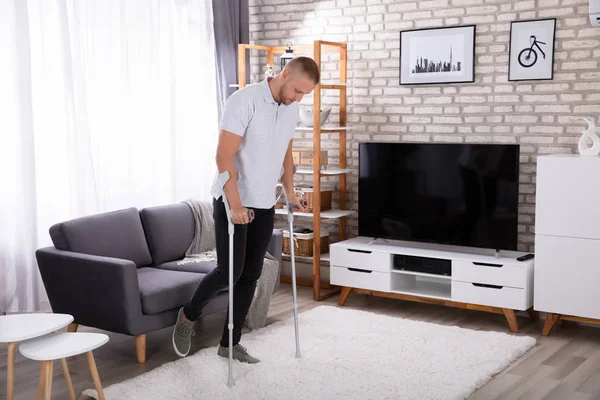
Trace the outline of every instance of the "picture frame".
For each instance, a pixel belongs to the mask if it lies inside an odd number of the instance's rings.
[[[556,18],[547,18],[543,19],[516,21],[511,22],[509,50],[509,64],[508,81],[518,81],[531,80],[536,81],[553,79],[554,71],[555,38],[556,26]]]
[[[400,85],[414,85],[464,83],[471,83],[475,81],[475,47],[476,25],[463,25],[462,26],[440,27],[406,30],[400,32],[400,52],[399,81]]]

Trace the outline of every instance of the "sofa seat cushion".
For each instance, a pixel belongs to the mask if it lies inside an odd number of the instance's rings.
[[[152,260],[149,248],[146,239],[138,210],[134,208],[120,210],[87,216],[56,224],[51,227],[49,233],[56,249],[94,255],[124,259],[132,261],[139,267],[151,264]]]
[[[150,267],[138,268],[138,278],[143,314],[154,314],[181,307],[189,301],[198,285],[205,275],[205,274],[181,271],[175,271]]]
[[[196,262],[191,262],[180,265],[176,264],[181,260],[177,260],[161,264],[156,266],[156,268],[167,270],[177,271],[181,271],[199,273],[206,274],[215,268],[217,263],[216,261]]]

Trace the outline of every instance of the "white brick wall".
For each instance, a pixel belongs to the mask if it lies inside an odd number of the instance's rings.
[[[353,130],[348,133],[348,164],[356,172],[348,177],[348,207],[357,209],[357,146],[360,141],[461,142],[466,143],[521,143],[519,230],[520,250],[533,251],[534,236],[536,159],[539,154],[577,153],[577,140],[585,125],[581,117],[593,117],[600,122],[600,28],[590,27],[588,16],[588,0],[270,0],[250,0],[251,43],[268,45],[309,44],[316,39],[348,42],[348,77],[349,81],[348,120]],[[412,87],[399,85],[399,32],[406,29],[459,25],[476,23],[476,83]],[[550,81],[509,82],[507,78],[510,22],[515,20],[544,18],[557,17],[554,79]],[[335,56],[325,56],[322,65],[323,81],[335,81],[340,78]],[[336,134],[323,135],[323,148],[331,149],[330,164],[337,163]],[[252,66],[255,80],[260,78],[266,60],[253,53]],[[312,135],[297,133],[296,147],[312,146]],[[338,109],[336,96],[325,91],[323,102],[334,107],[333,120]],[[349,220],[349,228],[356,234],[356,218]],[[335,224],[326,224],[335,240]],[[309,95],[302,103],[308,106],[313,102]],[[338,179],[326,178],[324,182],[337,184]],[[303,178],[311,183],[311,176]]]

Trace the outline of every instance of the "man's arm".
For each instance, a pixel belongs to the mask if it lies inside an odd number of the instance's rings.
[[[226,170],[229,171],[230,178],[224,186],[224,191],[231,210],[232,221],[237,224],[249,222],[247,209],[243,207],[239,194],[237,184],[237,173],[233,159],[234,155],[238,150],[243,137],[222,129],[220,132],[216,155],[216,163],[220,174]]]
[[[238,150],[249,123],[252,119],[253,113],[253,105],[251,100],[246,96],[244,91],[240,90],[233,93],[226,102],[220,124],[219,138],[216,155],[216,163],[218,168],[218,172],[221,173],[227,170],[230,176],[229,181],[225,184],[223,189],[229,203],[231,211],[232,222],[239,224],[249,222],[247,209],[243,207],[238,190],[237,183],[237,173],[234,162],[234,155]]]
[[[293,166],[292,145],[292,140],[290,140],[285,156],[284,161],[284,172],[282,178],[282,183],[286,193],[291,197],[294,195],[293,175],[293,171],[294,165]]]
[[[284,172],[282,178],[282,184],[288,197],[289,204],[297,207],[299,211],[306,211],[299,203],[294,192],[293,176],[294,172],[294,168],[292,152],[292,146],[293,140],[290,140],[286,154],[284,160]]]

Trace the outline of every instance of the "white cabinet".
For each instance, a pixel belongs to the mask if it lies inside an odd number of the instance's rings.
[[[534,291],[534,307],[537,311],[549,312],[543,334],[547,335],[559,319],[600,318],[600,187],[598,183],[600,175],[600,157],[584,157],[577,155],[552,155],[539,157],[537,163],[536,214],[536,228],[535,243],[536,265]]]
[[[493,251],[461,247],[388,240],[373,242],[370,238],[358,237],[332,244],[330,248],[330,284],[344,287],[339,304],[344,305],[350,292],[480,310],[505,314],[513,332],[518,332],[515,311],[528,311],[533,318],[533,260],[520,261],[516,259],[526,253],[503,251],[497,258]],[[405,263],[394,264],[395,256],[423,257],[427,259],[424,269],[428,269],[440,259],[446,266],[450,264],[450,275],[419,272],[407,268]],[[393,265],[402,265],[402,269]]]
[[[600,157],[582,157],[574,155],[553,155],[537,157],[536,197],[536,235],[544,235],[592,239],[600,239]]]
[[[552,236],[536,235],[536,273],[534,287],[535,298],[534,305],[536,310],[545,312],[591,318],[600,319],[600,241],[596,240]]]

